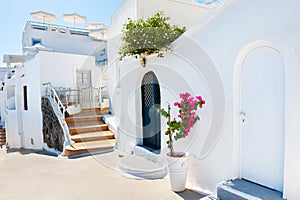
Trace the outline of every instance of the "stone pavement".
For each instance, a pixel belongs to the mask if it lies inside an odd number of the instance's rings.
[[[60,159],[54,156],[49,155],[45,152],[28,150],[14,151],[8,152],[0,149],[0,200],[49,200],[103,200],[157,200],[175,200],[179,199],[194,200],[200,200],[202,196],[188,189],[182,193],[176,193],[170,190],[169,179],[146,180],[129,178],[120,174],[115,168],[118,157],[115,152],[73,159]]]

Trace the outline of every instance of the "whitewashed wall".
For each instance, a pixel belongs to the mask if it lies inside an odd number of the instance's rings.
[[[163,10],[165,14],[171,17],[171,21],[172,23],[190,28],[199,18],[207,13],[209,9],[206,7],[198,3],[184,1],[182,0],[156,0],[152,1],[144,0],[126,0],[120,9],[112,18],[111,24],[108,30],[108,50],[109,66],[108,71],[110,75],[109,86],[109,92],[112,97],[112,102],[114,105],[113,112],[120,112],[120,104],[117,99],[120,99],[119,82],[119,66],[118,62],[119,58],[119,49],[121,42],[121,32],[123,25],[129,18],[133,19],[146,18],[154,14],[158,10],[162,11]],[[118,122],[120,119],[116,115],[116,121]],[[184,12],[186,14],[181,14]],[[118,102],[113,102],[116,100]]]
[[[9,147],[16,148],[21,148],[22,146],[22,139],[17,126],[18,122],[17,112],[15,108],[16,102],[16,91],[15,93],[16,87],[16,80],[14,76],[10,79],[5,81],[4,95],[4,99],[6,99],[5,118],[6,135],[6,139],[9,146]],[[10,92],[6,91],[10,90]]]
[[[41,93],[42,89],[41,84],[41,76],[40,61],[41,61],[39,57],[26,62],[24,65],[24,76],[22,79],[22,85],[20,85],[21,89],[22,109],[22,119],[23,123],[22,123],[24,135],[25,135],[24,142],[26,148],[38,149],[42,149],[44,141],[43,140],[42,126],[43,126],[42,118],[41,103]],[[27,86],[27,94],[28,110],[24,110],[24,105],[23,86]]]
[[[41,83],[51,82],[54,87],[62,87],[77,88],[76,83],[76,69],[90,69],[93,71],[92,80],[92,86],[97,86],[98,76],[101,72],[101,69],[95,67],[95,58],[92,56],[87,56],[74,54],[70,54],[53,52],[41,52],[36,56],[39,57],[40,63],[39,62],[41,73]]]
[[[214,62],[217,69],[221,75],[226,93],[226,117],[221,139],[216,147],[209,157],[199,162],[195,160],[196,167],[191,171],[191,177],[196,175],[198,181],[204,183],[209,182],[209,177],[217,177],[213,174],[222,171],[224,178],[230,178],[238,175],[238,158],[237,147],[238,143],[233,143],[233,149],[231,149],[232,143],[237,136],[237,131],[234,125],[239,114],[234,108],[234,90],[233,92],[235,78],[233,73],[240,53],[245,50],[248,45],[254,43],[258,46],[269,43],[277,49],[284,59],[286,76],[286,101],[285,106],[286,110],[285,129],[285,159],[284,196],[289,199],[300,199],[297,189],[300,185],[300,174],[296,169],[300,167],[300,163],[295,153],[299,152],[299,137],[297,133],[300,128],[297,122],[299,118],[299,107],[296,102],[299,100],[300,96],[296,87],[300,83],[298,66],[299,66],[299,52],[298,52],[300,40],[298,36],[300,32],[298,21],[300,15],[297,8],[300,6],[299,1],[289,1],[289,3],[282,3],[282,1],[274,1],[268,0],[263,2],[257,0],[255,1],[232,1],[224,11],[217,15],[215,15],[217,11],[211,14],[211,18],[201,22],[186,34],[200,45],[204,49]],[[233,155],[232,162],[221,162],[219,158],[226,157],[230,160],[231,155]],[[199,172],[199,170],[209,168],[205,176]],[[211,170],[212,166],[222,166],[222,169]]]
[[[106,48],[106,42],[102,42],[94,40],[88,36],[76,35],[71,35],[68,31],[65,33],[56,32],[52,32],[50,29],[46,31],[42,30],[32,29],[29,22],[27,23],[23,33],[22,43],[23,47],[28,47],[32,46],[32,39],[41,39],[42,45],[47,48],[52,49],[56,52],[68,53],[84,55],[92,55],[96,52],[100,52],[102,50]]]
[[[208,103],[201,112],[202,120],[192,135],[196,137],[189,146],[189,140],[182,141],[177,149],[185,149],[192,153],[191,163],[188,181],[190,185],[214,191],[218,182],[239,176],[238,133],[235,124],[239,114],[235,108],[235,81],[234,71],[240,58],[240,54],[251,44],[261,45],[270,44],[279,51],[284,60],[286,77],[285,130],[284,193],[285,198],[295,200],[300,198],[298,190],[300,186],[300,163],[299,159],[300,155],[300,127],[299,123],[300,113],[298,85],[300,85],[300,72],[299,67],[300,63],[300,40],[299,36],[300,30],[299,24],[300,14],[298,10],[300,1],[294,0],[287,2],[266,0],[262,1],[256,0],[250,1],[224,1],[204,18],[200,19],[197,24],[180,38],[176,43],[175,51],[166,55],[164,59],[151,57],[148,61],[146,68],[139,67],[137,61],[124,61],[120,63],[121,74],[120,79],[120,89],[113,90],[113,97],[119,93],[119,99],[114,99],[115,106],[120,108],[120,113],[116,113],[122,123],[120,123],[118,146],[121,150],[130,151],[131,146],[139,142],[140,132],[139,124],[140,112],[133,104],[140,105],[138,96],[139,84],[144,73],[148,70],[153,70],[162,86],[169,89],[162,89],[162,105],[167,101],[174,102],[176,95],[182,90],[190,90],[194,93],[203,95]],[[171,93],[167,91],[175,91]]]

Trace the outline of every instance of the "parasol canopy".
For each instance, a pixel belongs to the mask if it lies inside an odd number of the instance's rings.
[[[74,28],[75,28],[75,24],[81,24],[86,22],[86,17],[80,15],[75,12],[74,13],[68,14],[64,14],[63,16],[63,20],[67,22],[72,23],[74,24]]]
[[[41,51],[39,50],[44,51],[53,51],[55,50],[44,46],[39,43],[36,44],[32,46],[29,46],[23,47],[23,50],[32,51]]]
[[[107,33],[106,29],[91,29],[89,35],[91,37],[98,40],[106,40],[107,38]]]
[[[107,29],[107,26],[104,24],[100,22],[92,22],[86,26],[86,29],[90,30],[99,29]]]
[[[47,22],[55,22],[57,21],[57,17],[54,14],[43,11],[36,11],[38,12],[34,12],[30,13],[32,17],[34,17],[35,18],[43,21],[44,24],[45,20]]]

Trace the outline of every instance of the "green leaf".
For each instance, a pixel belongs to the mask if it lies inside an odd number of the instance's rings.
[[[172,49],[171,43],[174,41],[182,34],[186,31],[186,27],[181,27],[169,23],[170,17],[164,15],[163,11],[158,11],[151,17],[145,20],[143,19],[136,20],[128,19],[127,23],[123,24],[122,35],[122,44],[119,52],[121,59],[126,56],[141,56],[142,54],[147,55],[153,54],[157,54],[158,57],[162,57],[164,52]]]

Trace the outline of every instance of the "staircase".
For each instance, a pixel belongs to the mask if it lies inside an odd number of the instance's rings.
[[[6,144],[6,134],[5,127],[4,129],[2,125],[0,125],[0,147],[1,147]]]
[[[95,153],[106,151],[113,150],[115,141],[114,133],[108,129],[108,125],[103,121],[102,116],[105,114],[109,114],[109,110],[101,110],[98,108],[94,109],[84,109],[79,114],[71,115],[65,119],[68,125],[71,139],[76,143],[66,148],[66,156],[70,157],[88,155]]]

